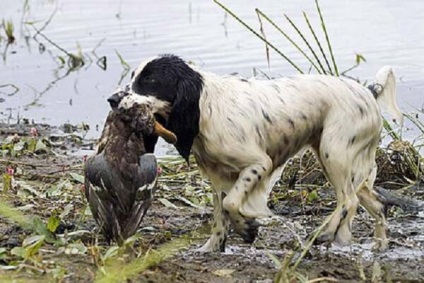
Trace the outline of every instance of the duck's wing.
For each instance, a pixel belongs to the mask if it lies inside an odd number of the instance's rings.
[[[85,167],[85,195],[93,216],[105,237],[107,242],[119,238],[121,227],[118,216],[116,213],[116,208],[124,205],[119,203],[121,199],[117,196],[117,192],[121,191],[123,187],[122,183],[105,158],[103,154],[99,154],[88,158]]]
[[[153,154],[145,154],[140,157],[139,165],[134,169],[137,173],[132,176],[134,176],[131,181],[132,185],[135,190],[135,197],[132,209],[126,221],[127,224],[123,228],[123,234],[129,236],[135,233],[140,224],[152,201],[154,193],[156,189],[158,175],[157,172],[157,160]]]
[[[140,159],[140,164],[130,164],[124,163],[117,166],[112,166],[102,153],[91,157],[87,161],[85,169],[85,193],[91,210],[93,215],[100,227],[107,241],[114,240],[120,243],[125,239],[135,233],[143,217],[150,205],[153,195],[157,178],[157,166],[156,159],[153,154],[149,154],[143,155]]]

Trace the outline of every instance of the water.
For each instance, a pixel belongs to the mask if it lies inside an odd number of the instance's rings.
[[[30,1],[24,13],[24,1],[0,0],[0,19],[12,20],[15,27],[16,43],[8,47],[0,64],[0,85],[13,84],[20,90],[10,97],[11,88],[0,87],[0,121],[14,121],[18,118],[28,118],[37,122],[58,125],[67,122],[74,124],[86,123],[92,126],[88,136],[98,137],[109,108],[106,99],[117,87],[123,70],[116,52],[117,51],[133,69],[146,58],[163,53],[174,53],[201,66],[207,70],[221,74],[236,73],[249,77],[254,67],[274,76],[283,76],[295,73],[294,69],[275,52],[271,52],[271,65],[268,69],[263,43],[222,10],[218,5],[208,0],[188,1],[142,0],[102,1],[98,0],[84,1],[42,0]],[[394,0],[354,1],[327,0],[320,2],[339,67],[343,70],[353,66],[356,54],[362,54],[368,61],[349,74],[370,81],[380,66],[390,65],[394,68],[398,78],[398,101],[404,111],[421,112],[424,107],[424,21],[424,2],[420,0],[398,1]],[[254,10],[257,6],[287,31],[292,30],[282,16],[286,13],[307,32],[301,11],[306,11],[318,32],[319,24],[314,1],[249,1],[224,1],[234,12],[255,28],[260,27]],[[39,43],[32,38],[36,31],[29,25],[21,24],[22,21],[35,23],[36,27],[40,28],[57,7],[56,13],[42,33],[68,52],[76,53],[79,45],[86,56],[94,61],[68,75],[56,57],[65,55],[39,35],[36,39],[45,45],[46,51],[40,54]],[[265,28],[268,39],[303,67],[308,66],[301,56],[267,24]],[[95,64],[96,57],[107,56],[107,69],[103,70]],[[413,130],[404,135],[412,139],[418,133]],[[4,53],[6,42],[0,41],[0,52]],[[128,75],[122,82],[128,82]]]

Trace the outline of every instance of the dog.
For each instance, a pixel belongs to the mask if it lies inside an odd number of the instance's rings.
[[[133,104],[131,108],[118,111],[110,111],[105,123],[96,153],[87,159],[85,170],[85,194],[94,218],[98,224],[107,242],[115,241],[120,244],[135,233],[151,203],[157,182],[157,164],[155,156],[152,154],[157,137],[160,136],[170,143],[176,142],[176,136],[164,128],[161,124],[156,121],[147,106]],[[147,141],[153,141],[150,145]]]
[[[385,207],[379,195],[374,192],[373,185],[376,175],[375,153],[379,142],[382,129],[381,107],[385,107],[401,123],[402,115],[396,103],[396,86],[394,73],[390,67],[384,67],[377,72],[376,82],[367,87],[347,78],[324,75],[299,75],[269,80],[247,79],[234,76],[220,76],[200,69],[187,63],[178,56],[165,54],[143,62],[132,74],[129,91],[125,96],[114,94],[109,98],[113,109],[126,109],[135,103],[149,105],[153,113],[163,119],[165,127],[177,135],[176,150],[188,161],[191,150],[202,173],[210,179],[214,192],[214,216],[211,236],[199,250],[203,252],[224,251],[227,237],[231,227],[248,243],[253,243],[257,234],[259,224],[257,220],[272,215],[267,205],[267,199],[274,184],[280,177],[286,161],[307,145],[313,150],[328,180],[335,189],[337,197],[337,207],[329,217],[325,230],[317,237],[318,242],[333,242],[343,245],[350,244],[352,237],[352,220],[360,203],[375,219],[376,248],[383,250],[388,247]]]

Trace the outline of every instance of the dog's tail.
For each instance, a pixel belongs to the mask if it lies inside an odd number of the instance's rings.
[[[393,116],[396,123],[402,126],[403,122],[403,116],[396,102],[396,81],[394,73],[390,66],[385,66],[378,71],[376,75],[376,82],[368,86],[368,87],[373,94],[382,110],[387,112]]]

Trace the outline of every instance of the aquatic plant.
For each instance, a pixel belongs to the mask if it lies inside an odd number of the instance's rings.
[[[2,25],[2,26],[4,30],[8,44],[10,44],[14,43],[16,39],[14,35],[14,25],[12,21],[10,20],[5,21],[3,18]]]
[[[120,85],[125,77],[126,77],[130,70],[130,66],[125,60],[120,53],[116,50],[115,51],[115,52],[123,69],[122,73],[121,74],[120,79],[118,83],[118,85]]]

